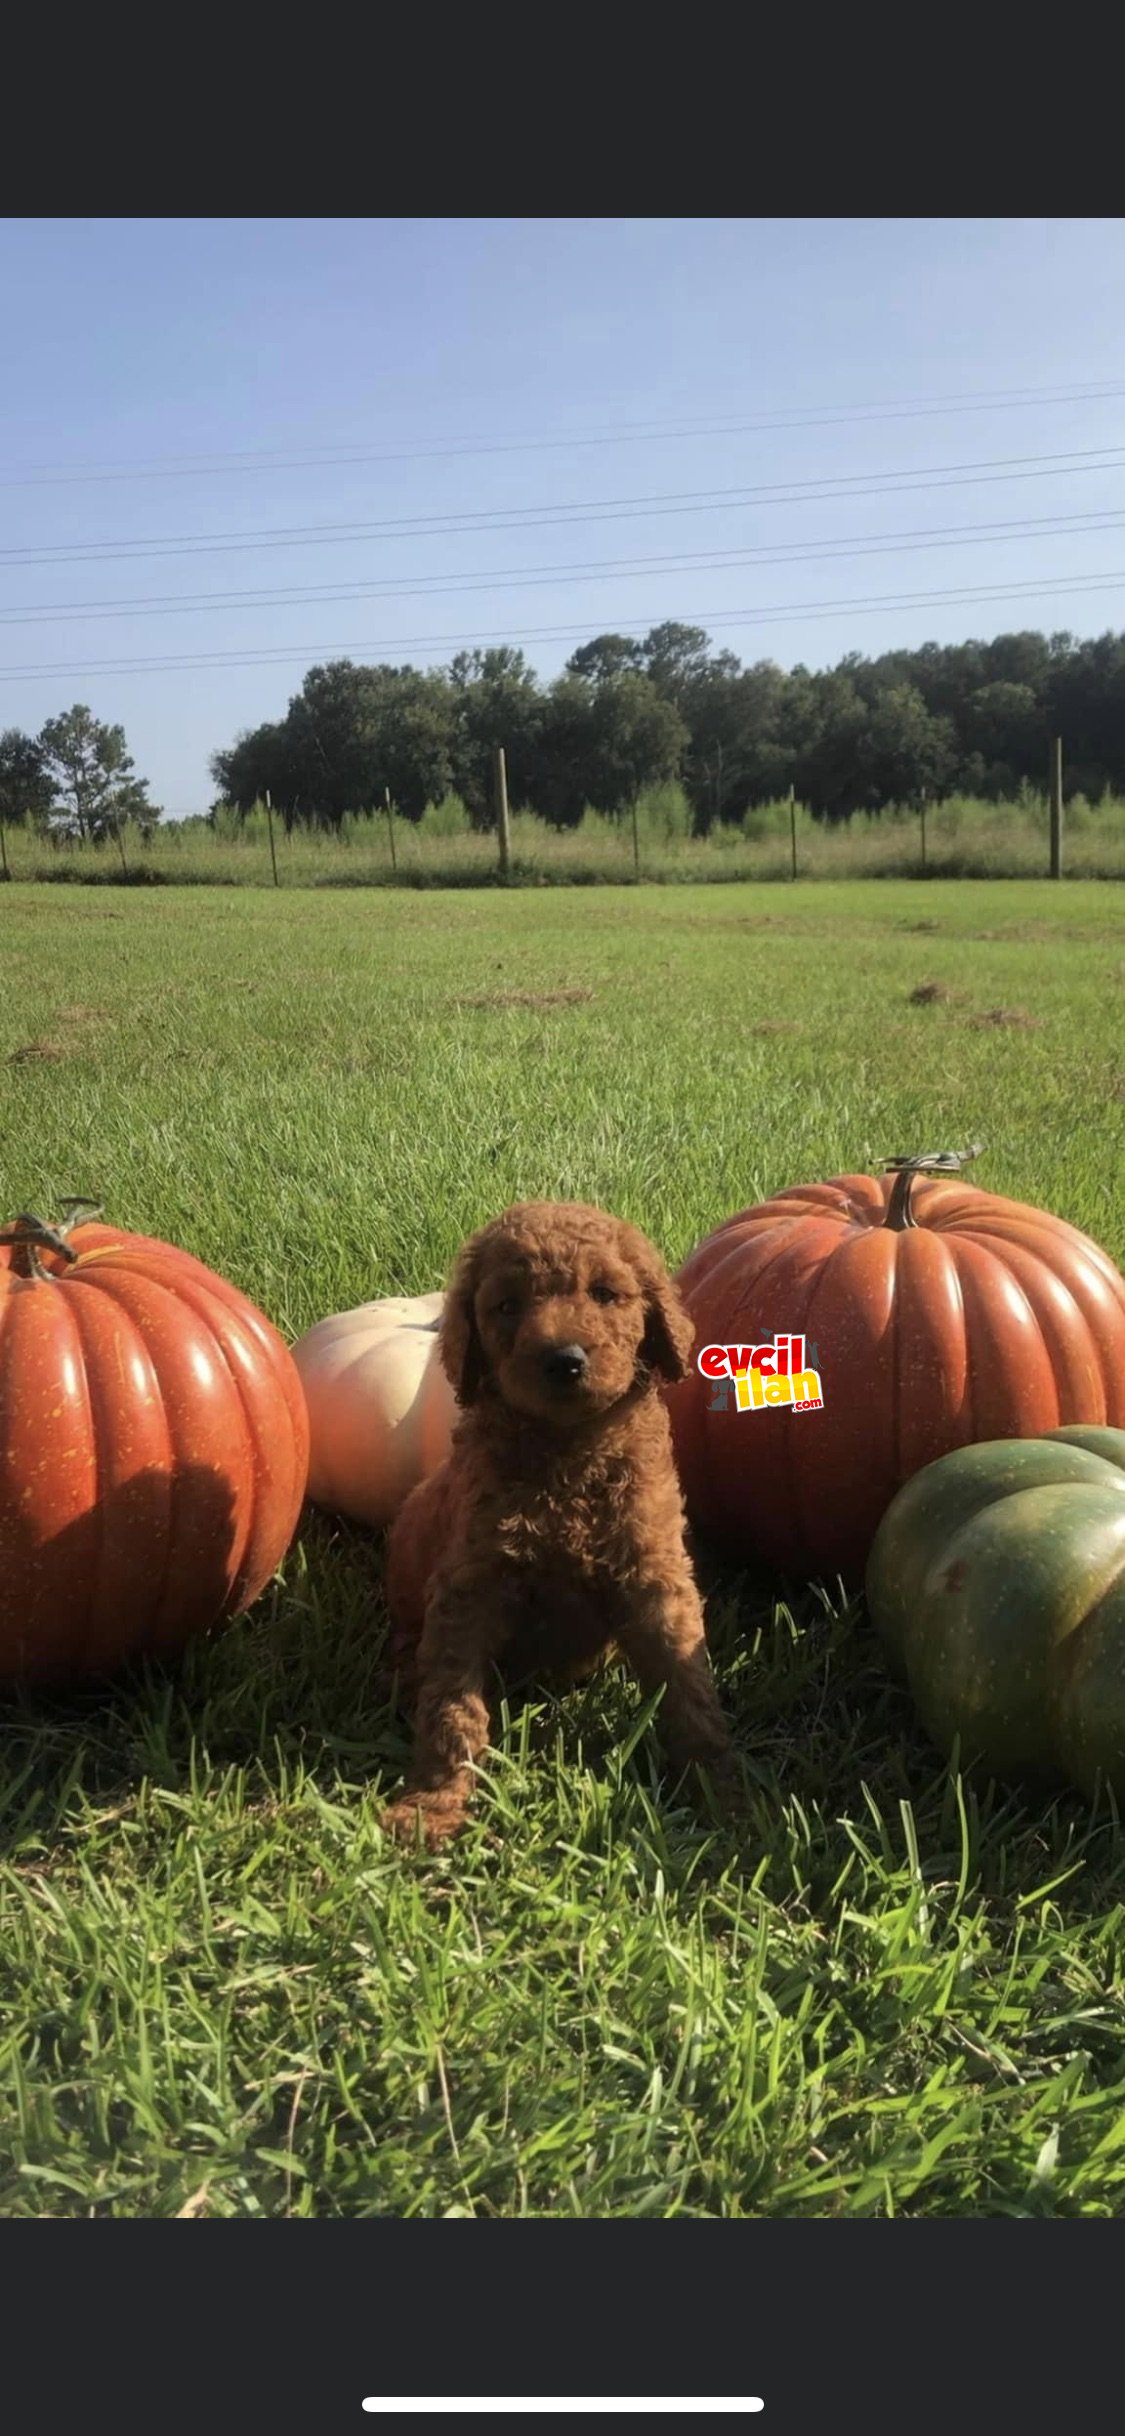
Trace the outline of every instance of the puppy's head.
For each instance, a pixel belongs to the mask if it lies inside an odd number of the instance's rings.
[[[610,1409],[637,1386],[655,1385],[658,1374],[671,1382],[685,1373],[693,1335],[692,1325],[656,1248],[635,1227],[581,1204],[526,1203],[508,1210],[464,1245],[450,1284],[441,1331],[442,1360],[462,1406],[490,1394],[515,1411],[563,1431]]]

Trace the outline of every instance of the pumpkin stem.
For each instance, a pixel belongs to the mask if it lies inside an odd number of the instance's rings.
[[[103,1204],[88,1197],[80,1196],[67,1196],[62,1198],[61,1207],[66,1214],[57,1230],[64,1238],[78,1224],[99,1218],[103,1213]]]
[[[23,1255],[23,1264],[16,1272],[40,1280],[49,1280],[53,1273],[46,1269],[39,1255],[41,1250],[49,1250],[72,1265],[79,1256],[67,1239],[71,1230],[84,1219],[100,1215],[100,1205],[82,1197],[67,1197],[62,1204],[65,1215],[57,1227],[51,1227],[31,1212],[19,1213],[11,1228],[0,1232],[0,1244],[16,1247]]]
[[[975,1142],[962,1151],[945,1152],[890,1158],[882,1163],[885,1170],[897,1171],[884,1222],[884,1226],[894,1231],[902,1231],[917,1225],[912,1208],[912,1192],[915,1179],[920,1174],[929,1172],[946,1173],[958,1172],[979,1156],[985,1146]]]

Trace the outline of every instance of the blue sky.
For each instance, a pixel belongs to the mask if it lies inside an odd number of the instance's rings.
[[[845,654],[1034,626],[1086,634],[1125,624],[1125,220],[71,220],[0,225],[0,266],[10,341],[0,407],[0,724],[31,728],[78,699],[123,725],[139,768],[170,815],[208,806],[208,754],[243,728],[281,715],[309,664],[332,655],[437,664],[472,642],[517,641],[548,678],[587,635],[677,617],[701,623],[742,658],[825,665]]]

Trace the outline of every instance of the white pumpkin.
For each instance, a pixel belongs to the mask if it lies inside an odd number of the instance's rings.
[[[437,1329],[445,1297],[439,1292],[412,1298],[389,1298],[370,1302],[320,1321],[292,1348],[304,1388],[311,1430],[308,1494],[312,1500],[357,1522],[382,1529],[394,1518],[412,1487],[444,1461],[458,1408],[438,1356]]]

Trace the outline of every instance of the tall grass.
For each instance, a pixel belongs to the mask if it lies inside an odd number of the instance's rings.
[[[791,817],[795,819],[798,876],[811,879],[942,877],[1023,878],[1044,875],[1048,865],[1048,813],[1043,797],[997,805],[958,795],[928,809],[924,843],[918,812],[899,806],[830,826],[786,799],[748,809],[740,823],[713,827],[706,836],[693,836],[688,798],[676,783],[642,792],[634,819],[588,806],[576,828],[556,829],[525,807],[511,816],[512,878],[517,885],[789,880],[792,861]],[[376,811],[349,811],[331,832],[299,819],[288,828],[276,813],[273,821],[279,880],[293,886],[488,886],[498,881],[496,835],[474,830],[461,797],[449,792],[416,822]],[[223,805],[211,818],[164,825],[146,834],[130,823],[120,839],[97,846],[55,843],[32,832],[6,830],[6,858],[12,878],[121,884],[123,855],[128,878],[144,883],[268,884],[271,878],[268,813],[261,803],[242,815]],[[1074,878],[1125,878],[1125,798],[1091,803],[1079,795],[1065,809],[1064,868]]]

